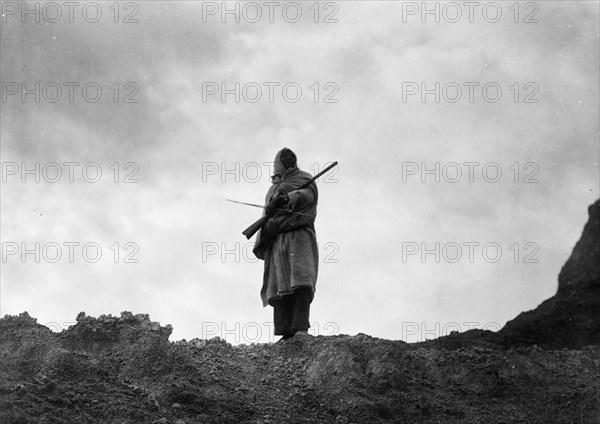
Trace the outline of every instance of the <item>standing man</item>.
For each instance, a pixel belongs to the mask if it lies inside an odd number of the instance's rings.
[[[274,309],[275,335],[283,335],[282,339],[287,339],[297,334],[306,334],[310,326],[309,319],[309,311],[314,295],[318,270],[318,251],[314,223],[316,216],[318,193],[315,182],[311,183],[307,188],[298,189],[313,177],[298,168],[296,155],[289,148],[283,148],[275,157],[272,184],[266,196],[265,215],[270,217],[258,234],[253,252],[260,259],[264,260],[264,274],[261,295],[264,306],[271,305]]]

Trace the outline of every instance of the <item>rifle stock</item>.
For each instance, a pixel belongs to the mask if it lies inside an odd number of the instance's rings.
[[[250,239],[258,230],[262,228],[269,218],[270,217],[265,215],[255,222],[242,232],[242,234],[246,236],[247,239]]]
[[[242,232],[243,235],[248,239],[249,239],[259,230],[265,225],[267,221],[270,217],[265,215],[255,222]],[[316,175],[312,178],[306,183],[301,186],[298,190],[306,188],[320,177],[338,164],[339,162],[335,161],[321,172]]]

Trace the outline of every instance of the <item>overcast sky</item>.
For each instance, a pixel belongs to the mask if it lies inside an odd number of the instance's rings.
[[[122,3],[117,15],[112,2],[82,3],[71,11],[62,1],[46,8],[29,2],[30,14],[23,14],[22,2],[3,2],[1,34],[2,239],[1,314],[27,312],[55,329],[66,328],[81,310],[93,316],[131,311],[174,326],[172,340],[220,336],[233,343],[272,340],[272,308],[263,308],[259,297],[264,263],[257,261],[241,231],[261,215],[260,209],[225,202],[226,198],[261,204],[270,183],[270,162],[283,146],[295,150],[301,168],[313,174],[335,160],[340,166],[319,183],[319,205],[316,226],[320,250],[319,276],[311,316],[315,335],[366,333],[377,337],[415,341],[473,327],[496,330],[522,311],[532,309],[556,292],[557,277],[587,219],[587,206],[598,198],[599,70],[598,1],[567,2],[491,3],[427,3],[432,13],[424,14],[420,3],[377,1],[284,3],[227,3],[232,13],[223,15],[220,3],[155,1]]]

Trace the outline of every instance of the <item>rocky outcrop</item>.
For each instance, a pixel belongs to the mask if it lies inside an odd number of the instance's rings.
[[[536,344],[543,347],[556,349],[565,348],[575,349],[592,344],[600,345],[600,199],[589,207],[589,219],[584,228],[581,238],[576,244],[569,258],[562,268],[559,275],[558,288],[556,295],[540,304],[536,309],[522,313],[505,325],[498,333],[506,346],[532,345]]]
[[[559,280],[558,295],[564,298],[571,297],[575,297],[579,298],[583,297],[591,290],[600,288],[600,199],[588,207],[589,218],[584,228],[581,238],[576,244],[569,258],[562,268],[559,275]]]

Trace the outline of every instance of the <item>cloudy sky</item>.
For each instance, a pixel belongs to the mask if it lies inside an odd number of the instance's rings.
[[[414,341],[475,327],[497,330],[521,311],[531,309],[556,292],[558,274],[587,220],[587,206],[598,198],[599,3],[588,1],[475,4],[427,2],[428,14],[420,3],[391,1],[235,3],[207,2],[123,2],[117,10],[111,2],[83,3],[71,10],[64,4],[2,2],[1,45],[2,224],[1,314],[27,312],[56,330],[67,327],[81,310],[93,316],[131,311],[174,326],[173,340],[220,336],[234,343],[272,340],[272,309],[261,307],[262,262],[257,261],[241,231],[260,216],[261,210],[226,202],[226,198],[261,204],[270,183],[270,164],[278,150],[286,146],[297,152],[300,168],[314,174],[335,160],[340,166],[319,182],[320,199],[316,225],[321,261],[311,317],[314,334],[368,334],[384,338]]]

